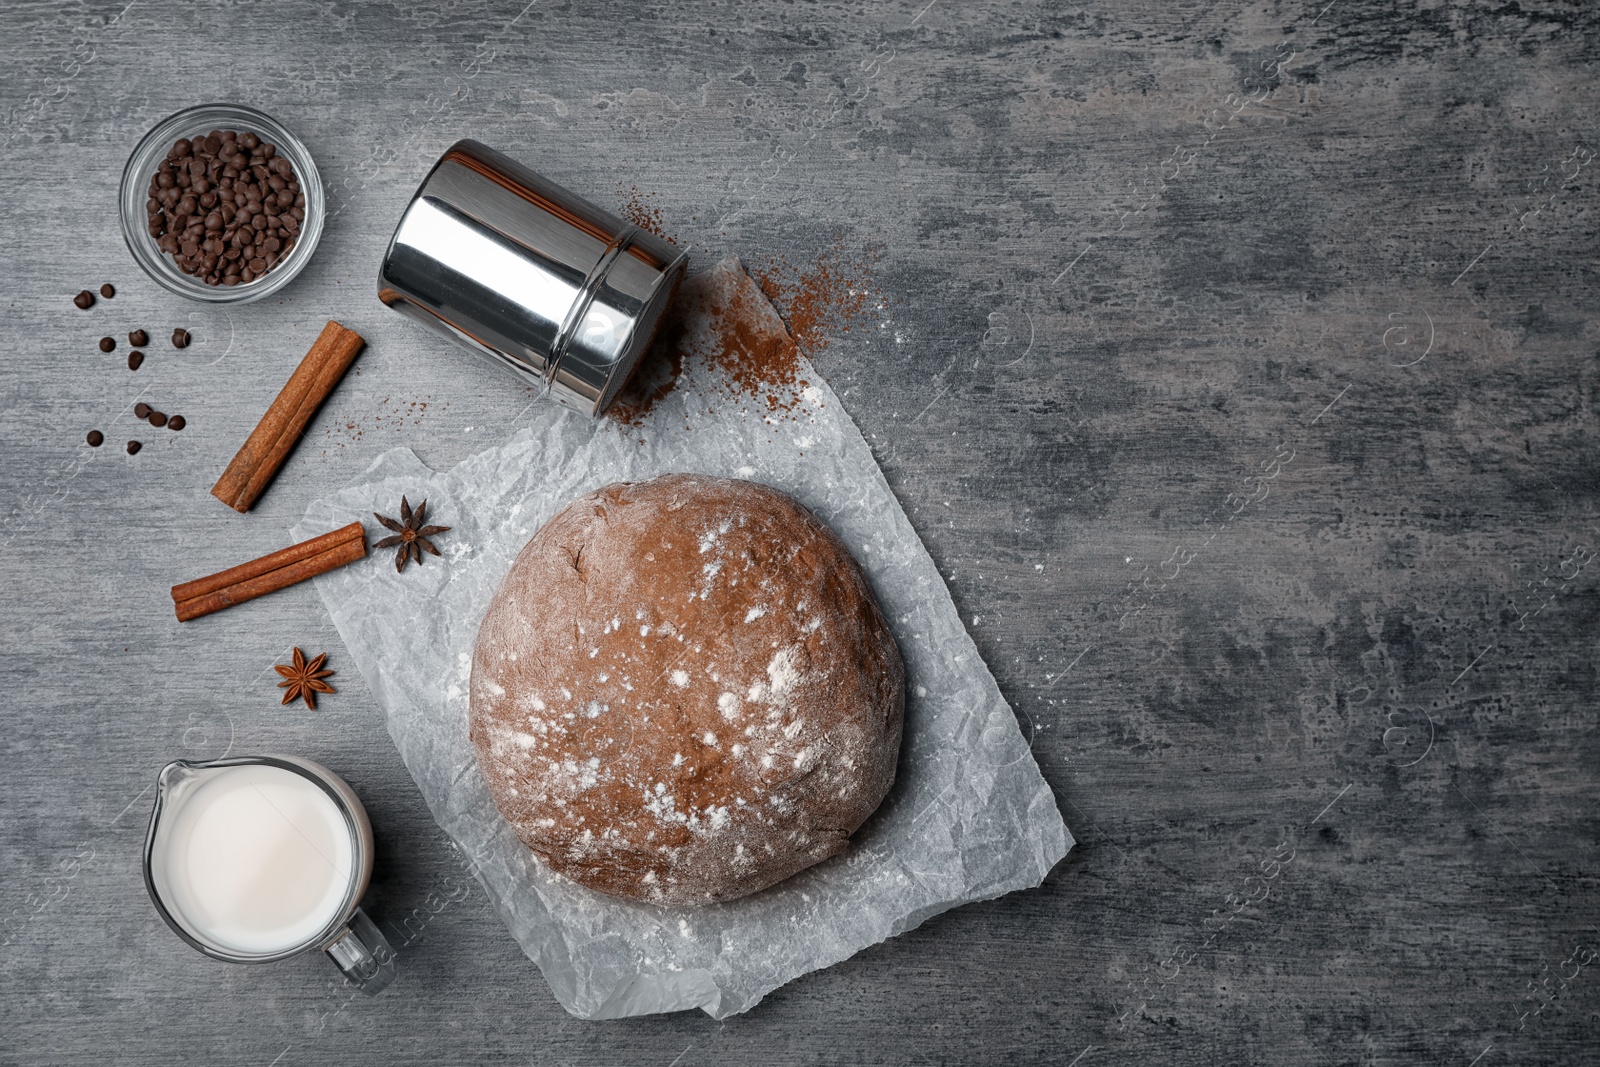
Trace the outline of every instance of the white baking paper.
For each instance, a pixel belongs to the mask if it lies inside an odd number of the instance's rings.
[[[775,418],[758,399],[737,397],[704,354],[720,340],[709,306],[736,296],[781,332],[782,322],[736,261],[727,261],[685,284],[686,358],[680,385],[635,428],[571,414],[548,402],[534,405],[530,425],[504,443],[443,472],[432,471],[405,448],[384,453],[357,483],[313,503],[293,533],[298,540],[359,519],[378,537],[371,513],[393,514],[401,496],[429,501],[429,521],[453,527],[437,541],[444,555],[396,574],[389,551],[317,578],[317,587],[352,657],[387,716],[389,731],[436,820],[465,853],[507,926],[569,1013],[598,1020],[699,1007],[717,1019],[750,1009],[771,989],[907,930],[948,908],[1037,885],[1073,843],[1012,713],[963,626],[934,564],[893,496],[861,435],[828,386],[805,364],[802,403]],[[478,770],[467,730],[469,666],[476,631],[493,593],[527,539],[563,504],[606,483],[647,479],[668,472],[693,472],[758,480],[796,496],[839,534],[869,576],[906,662],[908,699],[899,776],[888,799],[842,854],[757,895],[726,904],[679,910],[635,904],[597,894],[555,875],[536,861],[501,818]]]

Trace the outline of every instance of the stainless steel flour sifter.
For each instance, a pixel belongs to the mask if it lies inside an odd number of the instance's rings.
[[[604,211],[500,153],[468,138],[453,144],[424,179],[399,222],[379,270],[378,296],[385,304],[528,379],[566,408],[600,416],[622,389],[654,337],[687,265],[687,256],[669,242]]]

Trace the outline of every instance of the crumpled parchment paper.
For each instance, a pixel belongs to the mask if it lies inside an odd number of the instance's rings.
[[[699,1007],[717,1019],[750,1009],[771,989],[907,930],[948,908],[1037,885],[1073,843],[1013,715],[968,634],[933,562],[889,489],[861,435],[827,384],[802,362],[806,383],[793,410],[772,416],[762,399],[737,395],[706,354],[725,342],[716,312],[733,302],[761,320],[759,328],[787,339],[784,325],[736,260],[687,281],[680,302],[686,357],[679,385],[635,428],[589,419],[545,402],[533,406],[529,425],[502,444],[440,473],[403,448],[384,453],[357,483],[314,502],[292,533],[299,540],[358,519],[378,538],[373,511],[393,514],[400,496],[429,501],[429,521],[453,527],[437,540],[444,555],[395,573],[391,550],[317,578],[317,587],[355,663],[385,712],[391,736],[437,821],[462,850],[512,933],[569,1013],[596,1020]],[[605,484],[680,471],[746,478],[778,487],[801,500],[836,531],[864,567],[899,644],[907,670],[907,708],[899,776],[889,798],[840,855],[750,898],[694,909],[666,909],[605,897],[556,876],[534,859],[501,818],[478,770],[467,730],[468,678],[475,634],[489,601],[522,545],[562,504]]]

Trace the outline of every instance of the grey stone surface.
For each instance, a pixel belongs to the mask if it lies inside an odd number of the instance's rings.
[[[1173,3],[645,4],[11,3],[4,6],[0,242],[7,349],[0,377],[0,583],[5,725],[0,741],[0,1062],[36,1064],[559,1063],[1573,1063],[1597,1060],[1597,643],[1597,178],[1600,12],[1590,3]],[[376,258],[427,163],[464,134],[501,148],[604,204],[643,195],[697,259],[862,255],[887,306],[818,354],[944,574],[1081,843],[1039,890],[960,910],[776,992],[751,1013],[718,1024],[696,1014],[588,1024],[563,1014],[430,821],[354,671],[316,714],[276,706],[270,668],[293,644],[343,654],[309,586],[181,628],[171,618],[167,586],[280,546],[307,503],[400,442],[442,468],[511,433],[528,397],[491,368],[451,358],[372,298]],[[328,762],[366,797],[382,845],[370,909],[402,945],[400,980],[378,1000],[352,999],[321,959],[246,969],[203,960],[158,923],[137,872],[153,774],[169,758],[234,751],[291,750]],[[321,165],[334,213],[315,262],[278,300],[223,312],[182,303],[139,276],[120,241],[113,194],[131,144],[165,113],[212,98],[257,104],[301,134]],[[327,317],[359,329],[372,343],[256,512],[235,516],[206,490]],[[93,343],[139,325],[158,338],[137,375]],[[124,454],[139,397],[190,420],[183,434],[140,427],[141,455]],[[70,295],[109,279],[119,296],[79,313]],[[198,339],[181,354],[160,340],[179,323]]]

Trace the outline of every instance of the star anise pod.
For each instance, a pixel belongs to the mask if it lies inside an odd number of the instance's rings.
[[[427,538],[448,531],[450,527],[424,525],[427,500],[422,501],[413,512],[405,496],[402,496],[401,517],[398,521],[374,512],[374,516],[387,528],[396,532],[393,536],[386,537],[376,542],[374,548],[399,547],[396,559],[396,570],[401,573],[409,559],[415,559],[420,566],[423,550],[438,556],[440,552]]]
[[[335,693],[335,689],[323,680],[336,672],[322,668],[328,656],[324,652],[308,663],[300,648],[293,648],[293,666],[275,665],[275,670],[286,679],[277,685],[286,690],[281,704],[287,704],[300,697],[309,709],[316,710],[316,693]]]

